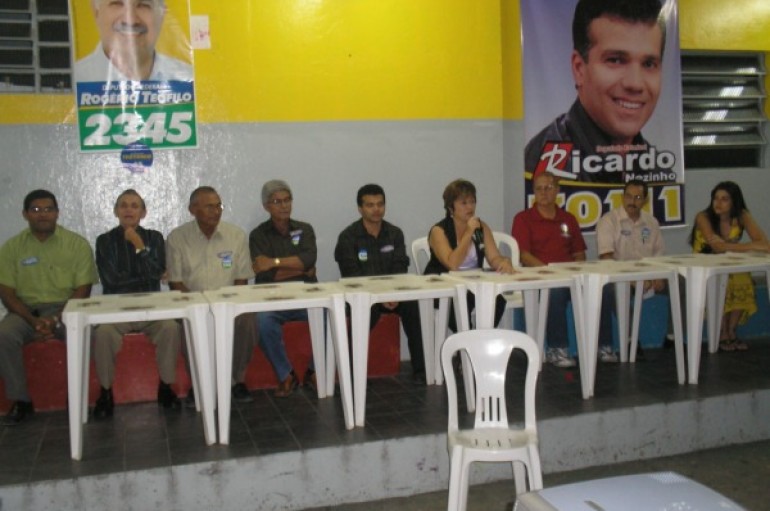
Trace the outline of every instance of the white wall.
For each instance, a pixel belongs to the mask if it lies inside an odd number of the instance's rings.
[[[48,188],[58,196],[61,208],[60,223],[83,234],[93,243],[97,235],[115,225],[111,207],[120,190],[133,186],[145,196],[149,210],[145,225],[167,234],[173,227],[191,218],[186,208],[190,191],[203,183],[217,187],[227,208],[223,218],[249,231],[267,218],[258,198],[263,181],[274,178],[286,179],[295,191],[294,217],[314,224],[319,246],[319,276],[323,281],[339,278],[332,254],[338,233],[357,216],[355,192],[364,183],[377,182],[385,188],[388,200],[387,219],[403,228],[407,241],[426,235],[431,225],[443,216],[441,194],[446,183],[460,176],[472,180],[478,188],[478,214],[496,230],[509,231],[514,214],[523,208],[523,128],[521,122],[479,121],[417,121],[409,122],[353,122],[199,125],[200,149],[156,152],[154,166],[144,174],[132,174],[121,167],[118,154],[88,155],[78,153],[75,126],[0,126],[0,243],[26,226],[21,214],[23,196],[33,188]],[[749,207],[765,231],[770,233],[770,169],[701,170],[686,172],[685,203],[687,227],[664,231],[668,254],[688,252],[687,238],[692,217],[708,204],[711,189],[718,182],[729,178],[742,186]],[[588,235],[589,257],[595,257],[595,238]]]
[[[189,195],[194,188],[205,183],[218,189],[226,208],[223,218],[249,231],[268,217],[260,203],[260,188],[267,179],[282,178],[292,186],[295,199],[293,217],[312,223],[318,239],[320,280],[335,280],[339,275],[332,255],[338,233],[358,216],[355,199],[356,190],[365,183],[377,182],[386,189],[388,208],[387,219],[403,228],[407,241],[426,235],[430,226],[444,216],[441,195],[447,182],[462,176],[474,182],[478,189],[479,215],[495,229],[509,230],[511,223],[503,221],[502,123],[498,121],[277,123],[210,125],[199,126],[200,149],[156,152],[154,166],[144,174],[132,174],[121,167],[118,153],[95,155],[78,153],[75,126],[0,126],[0,212],[5,220],[0,226],[0,243],[26,226],[21,214],[23,196],[33,188],[47,188],[56,194],[60,204],[60,224],[79,232],[93,243],[98,235],[116,224],[111,209],[118,192],[131,186],[146,198],[149,213],[143,224],[167,234],[175,226],[192,218],[186,209]]]

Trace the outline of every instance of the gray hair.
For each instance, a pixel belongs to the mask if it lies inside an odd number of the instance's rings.
[[[265,183],[262,188],[261,195],[262,203],[267,204],[273,194],[282,191],[284,191],[292,195],[291,189],[285,181],[281,180],[270,180]]]

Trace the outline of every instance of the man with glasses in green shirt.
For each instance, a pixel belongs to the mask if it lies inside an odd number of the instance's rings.
[[[16,425],[35,412],[28,392],[22,349],[27,342],[54,338],[63,339],[65,332],[60,320],[62,310],[69,298],[86,298],[90,295],[92,284],[99,282],[92,250],[88,242],[81,236],[57,225],[58,205],[55,197],[50,191],[37,189],[25,196],[22,215],[30,227],[6,241],[0,249],[0,298],[8,312],[0,322],[0,376],[4,380],[7,398],[14,404],[0,423],[5,426]]]

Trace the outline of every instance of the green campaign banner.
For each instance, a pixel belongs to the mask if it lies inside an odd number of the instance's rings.
[[[142,146],[151,150],[193,147],[197,146],[194,74],[189,36],[189,0],[71,0],[70,6],[74,44],[74,74],[80,147],[81,151],[119,151],[128,146]]]

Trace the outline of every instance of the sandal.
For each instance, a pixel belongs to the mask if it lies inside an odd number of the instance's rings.
[[[725,339],[726,340],[721,340],[719,343],[719,351],[724,352],[732,352],[736,350],[736,344],[735,340],[731,340]]]
[[[738,338],[736,338],[732,340],[732,342],[736,351],[747,351],[749,348],[747,343]]]

